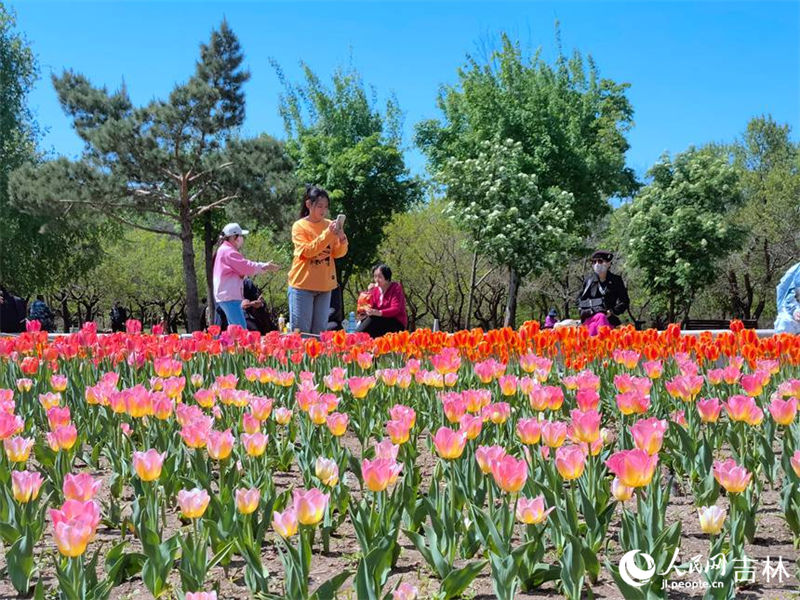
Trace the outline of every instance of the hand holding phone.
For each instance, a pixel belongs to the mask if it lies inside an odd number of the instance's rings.
[[[344,214],[338,214],[336,221],[338,230],[341,231],[343,230],[343,227],[346,217]]]

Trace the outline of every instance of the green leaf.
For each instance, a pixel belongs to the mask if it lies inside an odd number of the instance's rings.
[[[6,554],[7,568],[12,584],[17,591],[26,596],[30,588],[30,583],[34,570],[33,548],[34,544],[29,533],[27,533],[17,539]]]
[[[460,568],[451,570],[449,574],[442,580],[440,589],[444,594],[443,600],[447,600],[461,596],[474,579],[483,571],[488,562],[487,560],[481,560],[472,562]]]
[[[317,588],[310,598],[310,600],[334,600],[337,591],[351,575],[352,571],[345,570],[324,582]]]

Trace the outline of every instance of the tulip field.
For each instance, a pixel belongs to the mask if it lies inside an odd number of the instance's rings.
[[[125,333],[100,335],[91,323],[75,334],[50,339],[33,324],[25,334],[0,339],[0,596],[98,600],[108,598],[273,598],[304,599],[599,598],[797,598],[800,537],[800,340],[786,334],[762,339],[733,321],[730,332],[683,337],[675,325],[665,331],[603,330],[594,338],[581,328],[542,330],[533,321],[516,330],[398,333],[373,340],[361,334],[326,333],[319,339],[212,328],[189,336],[146,334],[131,320]]]

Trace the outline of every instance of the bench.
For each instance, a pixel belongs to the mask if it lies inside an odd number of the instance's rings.
[[[724,319],[687,319],[681,322],[681,329],[690,331],[703,330],[728,330],[730,327],[730,320]],[[758,329],[758,322],[754,319],[744,319],[743,322],[745,329]]]

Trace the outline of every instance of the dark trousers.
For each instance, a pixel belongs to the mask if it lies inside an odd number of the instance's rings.
[[[364,332],[368,334],[373,338],[382,336],[387,333],[403,331],[404,327],[397,319],[385,317],[373,316],[369,316],[360,322],[357,329],[358,332]]]

